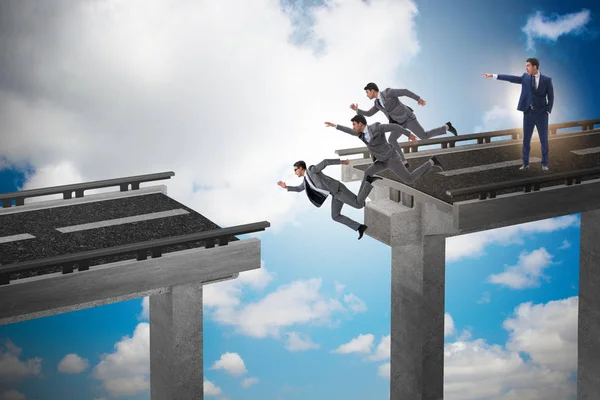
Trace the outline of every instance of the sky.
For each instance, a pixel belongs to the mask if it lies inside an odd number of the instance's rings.
[[[354,138],[323,126],[325,120],[350,126],[350,103],[370,106],[362,88],[371,80],[383,87],[408,88],[427,101],[426,107],[413,107],[425,129],[450,121],[462,133],[521,127],[517,85],[483,79],[482,72],[522,75],[526,57],[539,57],[541,73],[553,77],[556,99],[550,123],[598,118],[600,78],[598,74],[599,7],[591,1],[505,1],[502,6],[464,0],[450,2],[393,0],[351,1],[251,1],[54,1],[51,5],[30,0],[0,2],[0,192],[165,171],[177,174],[167,182],[169,195],[222,226],[270,220],[272,227],[260,234],[262,269],[241,274],[238,279],[204,287],[204,332],[205,398],[218,400],[389,399],[390,248],[367,236],[357,243],[356,233],[330,219],[329,201],[318,210],[302,195],[285,192],[275,182],[296,183],[291,164],[300,159],[313,163],[336,156],[334,150],[361,146]],[[579,214],[559,218],[450,238],[446,247],[445,400],[575,399],[579,244]],[[0,327],[0,399],[149,399],[148,300],[134,300]],[[344,213],[362,222],[362,211],[344,207]],[[340,178],[340,167],[330,166],[325,173]],[[385,121],[380,112],[369,121]],[[346,184],[356,193],[358,183]]]

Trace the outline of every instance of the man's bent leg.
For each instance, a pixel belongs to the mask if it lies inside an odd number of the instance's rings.
[[[443,135],[447,133],[447,129],[446,129],[445,125],[437,128],[432,129],[426,132],[417,119],[411,119],[413,120],[408,120],[402,125],[411,131],[418,137],[423,140],[432,138],[433,137]]]
[[[357,231],[361,224],[341,214],[341,210],[344,203],[335,197],[332,197],[331,205],[332,219],[337,222],[343,224],[347,226],[351,229]]]
[[[365,201],[368,195],[373,188],[372,184],[365,182],[361,187],[358,196],[352,192],[344,185],[340,183],[339,191],[335,194],[335,198],[352,207],[359,209],[365,207]]]
[[[402,162],[405,163],[406,161],[403,150],[399,145],[398,140],[402,134],[406,135],[408,138],[412,132],[409,131],[401,125],[396,123],[401,129],[401,130],[394,131],[390,132],[389,139],[388,137],[388,142],[394,150],[396,150]]]
[[[388,168],[394,172],[401,180],[408,184],[412,184],[418,179],[433,169],[433,166],[429,160],[411,172],[408,171],[400,161],[398,158],[391,158],[387,160],[387,164]]]

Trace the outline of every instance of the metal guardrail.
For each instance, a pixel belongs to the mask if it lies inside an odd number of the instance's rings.
[[[420,140],[416,142],[402,142],[398,145],[403,149],[404,153],[417,152],[419,147],[435,145],[440,145],[442,149],[447,148],[454,148],[457,142],[476,140],[478,144],[491,143],[492,137],[511,136],[514,141],[522,135],[522,128],[513,128],[504,130],[483,132],[479,133],[469,134],[440,138]],[[595,119],[591,120],[584,120],[553,124],[549,124],[549,135],[557,135],[557,130],[569,128],[581,127],[583,131],[593,130],[595,125],[600,124],[600,119]],[[336,150],[335,153],[339,156],[345,156],[358,154],[362,154],[364,158],[370,158],[370,153],[367,147],[359,147],[350,149]]]
[[[120,186],[120,191],[127,191],[130,184],[132,190],[138,190],[141,182],[146,182],[169,179],[176,174],[173,171],[165,172],[111,179],[74,184],[49,187],[0,194],[0,200],[3,208],[11,207],[13,199],[17,207],[23,205],[26,198],[57,194],[63,194],[63,199],[71,199],[74,191],[76,198],[84,197],[84,191],[86,190],[103,188],[115,186]]]
[[[101,258],[132,253],[137,253],[137,261],[146,260],[150,251],[152,258],[162,257],[163,248],[168,246],[199,241],[205,241],[205,248],[213,248],[218,239],[219,246],[227,245],[231,236],[263,231],[271,225],[268,221],[254,223],[225,228],[221,228],[207,231],[130,244],[70,254],[0,266],[0,285],[10,284],[10,275],[17,273],[28,272],[57,266],[61,266],[63,274],[72,273],[77,263],[79,272],[89,270],[91,261]]]
[[[467,196],[475,194],[479,194],[479,200],[484,200],[487,198],[495,198],[498,191],[522,187],[524,192],[540,191],[540,184],[550,182],[564,180],[566,185],[580,184],[583,178],[587,178],[600,175],[600,167],[595,168],[585,169],[556,173],[533,177],[519,179],[511,181],[488,184],[446,191],[446,194],[453,198]]]

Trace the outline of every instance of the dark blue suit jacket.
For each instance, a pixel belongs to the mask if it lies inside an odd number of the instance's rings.
[[[521,92],[517,108],[520,111],[526,111],[532,103],[534,105],[533,113],[539,113],[546,112],[551,113],[554,101],[554,92],[551,78],[544,75],[540,75],[538,86],[536,90],[532,90],[532,81],[533,79],[529,74],[525,73],[521,76],[497,74],[497,79],[517,84],[521,84]]]

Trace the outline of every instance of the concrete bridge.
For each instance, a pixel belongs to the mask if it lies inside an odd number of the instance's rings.
[[[392,247],[391,274],[391,358],[390,400],[441,400],[444,394],[445,245],[447,237],[581,212],[577,387],[579,400],[597,399],[600,391],[600,274],[594,271],[600,266],[600,141],[600,119],[549,125],[550,171],[541,172],[539,139],[536,134],[532,140],[529,171],[520,172],[522,129],[515,129],[439,138],[400,144],[412,170],[435,154],[446,171],[426,175],[411,185],[404,184],[389,169],[381,173],[364,211],[365,224],[369,226],[366,234]],[[346,182],[361,180],[366,169],[372,162],[367,147],[335,151],[340,157],[359,156],[342,168],[342,180]]]
[[[168,179],[175,173],[168,172],[0,194],[0,325],[137,298],[149,296],[150,314],[150,384],[152,399],[203,399],[203,285],[237,278],[240,272],[260,268],[260,241],[256,238],[241,240],[235,236],[264,230],[271,225],[266,221],[231,227],[221,228],[205,217],[167,196],[166,186],[159,185],[140,188],[140,183]],[[61,194],[63,199],[25,203],[26,198]],[[119,186],[120,190],[84,196],[86,190]]]

